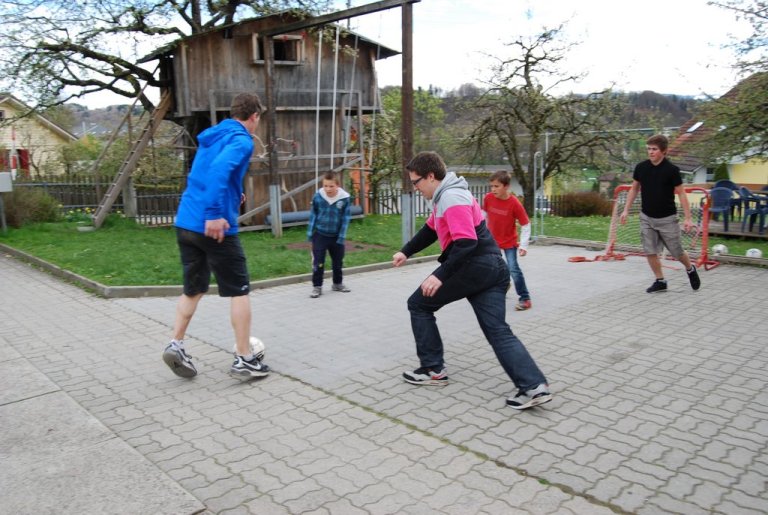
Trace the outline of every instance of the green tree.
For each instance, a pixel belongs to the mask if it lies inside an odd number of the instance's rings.
[[[99,139],[92,135],[87,134],[78,140],[67,144],[60,147],[60,160],[64,167],[65,173],[70,174],[82,173],[88,171],[91,163],[98,157],[103,147],[102,143]]]
[[[376,139],[379,158],[379,172],[397,170],[398,178],[402,168],[401,157],[401,142],[400,137],[402,120],[401,116],[402,92],[400,87],[389,87],[383,89],[382,98],[382,113],[377,119],[377,134]],[[445,114],[441,107],[442,102],[432,89],[426,90],[420,88],[414,92],[413,133],[414,148],[418,150],[433,150],[443,154],[445,150]]]
[[[289,9],[301,14],[318,12],[331,7],[331,0],[234,0],[220,1],[184,0],[124,0],[102,1],[40,0],[5,0],[0,5],[0,17],[3,21],[3,29],[0,33],[0,82],[0,88],[11,89],[22,97],[35,100],[39,109],[61,104],[90,93],[107,91],[133,99],[139,96],[146,110],[154,107],[149,99],[139,94],[144,86],[159,87],[162,79],[155,74],[154,65],[148,66],[141,57],[174,39],[199,33],[248,17],[259,16]]]
[[[728,0],[723,2],[708,2],[731,12],[751,24],[752,32],[747,38],[734,44],[739,59],[734,67],[741,76],[749,75],[724,96],[708,103],[703,109],[703,115],[709,127],[715,128],[698,151],[712,162],[736,156],[747,158],[768,159],[768,0]]]
[[[542,167],[544,179],[566,173],[570,167],[579,169],[593,162],[596,152],[611,153],[622,139],[619,133],[607,131],[609,124],[618,116],[620,107],[609,90],[583,95],[573,94],[557,97],[550,93],[552,88],[577,80],[579,76],[564,76],[555,70],[570,46],[562,46],[558,40],[562,27],[545,30],[534,38],[520,38],[511,43],[512,57],[507,59],[496,58],[498,62],[492,69],[487,91],[472,104],[472,109],[482,113],[478,123],[467,139],[469,145],[479,157],[490,148],[497,146],[501,148],[524,191],[524,204],[528,212],[533,212],[534,192],[534,171],[537,165]],[[550,80],[546,87],[540,77]]]

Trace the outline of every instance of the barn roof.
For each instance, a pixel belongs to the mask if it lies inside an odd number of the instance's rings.
[[[283,12],[261,17],[244,19],[234,23],[225,25],[218,26],[209,30],[174,40],[154,50],[145,56],[139,59],[137,63],[145,63],[159,58],[164,55],[173,54],[176,49],[181,43],[203,37],[207,37],[213,34],[225,31],[229,31],[236,27],[254,22],[261,22],[268,26],[273,27],[277,26],[281,23],[287,23],[296,21],[300,18],[289,12]],[[342,26],[342,34],[347,34],[358,38],[359,43],[377,48],[377,59],[383,59],[401,54],[401,52],[394,50]]]

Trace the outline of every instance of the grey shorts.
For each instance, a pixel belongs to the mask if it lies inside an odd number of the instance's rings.
[[[640,224],[641,238],[644,252],[648,255],[661,254],[665,246],[670,254],[677,259],[681,258],[685,252],[681,243],[681,231],[677,215],[673,215],[662,218],[651,218],[641,212],[639,216]]]

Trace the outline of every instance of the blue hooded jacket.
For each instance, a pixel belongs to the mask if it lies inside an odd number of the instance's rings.
[[[202,132],[198,138],[199,147],[188,176],[186,189],[182,196],[175,223],[176,227],[204,234],[206,220],[225,218],[230,226],[225,235],[237,235],[239,210],[243,188],[243,178],[248,169],[254,146],[252,137],[241,123],[233,119],[228,119]]]

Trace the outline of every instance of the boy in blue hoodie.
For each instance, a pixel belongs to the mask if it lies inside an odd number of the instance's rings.
[[[343,283],[342,270],[345,251],[345,241],[347,229],[351,218],[351,199],[350,194],[340,187],[338,178],[334,172],[326,172],[323,177],[321,189],[316,192],[312,199],[307,237],[312,243],[312,279],[313,287],[310,297],[317,298],[322,294],[322,288],[324,272],[324,266],[326,251],[330,255],[332,263],[332,290],[342,292],[351,291]]]
[[[256,377],[268,375],[269,367],[260,361],[263,354],[254,356],[249,345],[251,320],[249,276],[244,252],[239,242],[237,220],[243,195],[243,178],[248,169],[253,150],[253,136],[258,126],[263,108],[258,95],[243,93],[234,97],[230,109],[231,118],[205,130],[198,137],[199,146],[187,179],[187,187],[182,196],[175,223],[183,270],[183,293],[178,300],[172,338],[163,353],[163,360],[176,375],[188,378],[195,377],[197,371],[184,346],[184,336],[202,296],[208,291],[211,272],[215,275],[220,297],[231,297],[231,320],[236,342],[235,360],[230,369],[232,375],[238,377]]]

